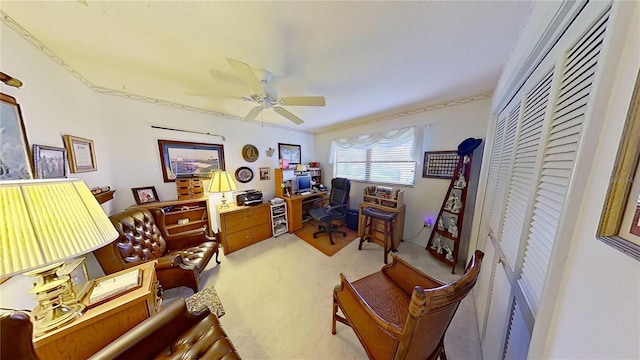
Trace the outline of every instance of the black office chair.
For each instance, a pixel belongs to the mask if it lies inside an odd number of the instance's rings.
[[[314,238],[317,238],[317,235],[327,233],[330,239],[330,243],[333,245],[332,233],[340,233],[346,238],[346,232],[338,229],[338,227],[330,223],[335,220],[345,220],[348,208],[348,203],[350,188],[350,180],[345,178],[334,178],[331,182],[331,193],[328,207],[324,207],[314,208],[309,211],[310,216],[320,223],[318,227],[320,230],[313,234]]]

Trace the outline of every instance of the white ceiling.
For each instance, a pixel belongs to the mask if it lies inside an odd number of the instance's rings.
[[[249,90],[239,79],[224,58],[230,57],[270,71],[275,77],[271,84],[283,96],[325,96],[326,107],[285,107],[306,121],[298,126],[268,109],[256,120],[313,132],[346,122],[357,122],[490,92],[495,88],[501,71],[529,14],[532,1],[425,1],[421,2],[375,1],[286,1],[92,1],[11,1],[1,0],[0,9],[94,86],[214,111],[243,118],[255,104],[241,101],[240,96],[249,96]],[[239,99],[195,96],[191,93],[234,95]]]

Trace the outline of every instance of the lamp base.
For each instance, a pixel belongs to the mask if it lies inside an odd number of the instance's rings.
[[[220,208],[229,208],[229,206],[230,205],[226,204],[227,200],[224,194],[224,192],[221,199],[221,203]]]
[[[68,275],[56,277],[56,272],[65,262],[59,262],[24,274],[25,275],[38,278],[35,287],[28,292],[36,295],[38,304],[32,313],[35,319],[34,328],[34,335],[37,337],[67,324],[73,321],[81,315],[86,306],[80,303],[70,304],[65,304],[65,298],[68,298],[70,277]]]

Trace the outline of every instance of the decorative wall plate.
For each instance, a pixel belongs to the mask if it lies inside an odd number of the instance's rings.
[[[246,167],[241,167],[236,170],[235,175],[236,179],[240,182],[242,183],[246,183],[252,180],[254,175],[252,170],[250,168]]]
[[[248,144],[243,147],[242,151],[242,155],[245,161],[249,162],[253,162],[257,160],[259,156],[259,153],[256,147],[252,145]]]

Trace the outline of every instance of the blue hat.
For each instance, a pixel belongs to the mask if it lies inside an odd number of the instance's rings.
[[[458,156],[462,156],[470,154],[482,143],[482,139],[469,138],[460,143],[458,147]]]

